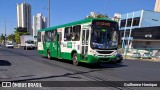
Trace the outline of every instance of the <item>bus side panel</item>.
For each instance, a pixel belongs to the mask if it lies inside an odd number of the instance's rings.
[[[43,52],[45,51],[43,50],[38,50],[38,54],[43,55],[41,56],[45,56]]]
[[[71,55],[72,57],[71,53],[62,52],[61,54],[61,58],[68,60],[72,60],[72,59]],[[81,55],[78,53],[77,52],[78,57],[78,61],[82,62],[81,61]]]
[[[51,51],[51,56],[55,58],[57,58],[57,42],[52,42]]]
[[[61,52],[61,58],[68,60],[72,60],[71,57],[71,53],[63,52]]]
[[[61,49],[61,56],[63,59],[72,60],[72,53],[73,51],[79,55],[80,51],[80,42],[78,41],[70,41],[66,42],[62,42]],[[79,58],[78,60],[80,60]]]
[[[88,55],[88,63],[98,63],[98,59],[100,58],[97,57],[92,55]]]
[[[43,51],[43,56],[47,56],[47,52],[46,41],[43,45],[44,50]]]

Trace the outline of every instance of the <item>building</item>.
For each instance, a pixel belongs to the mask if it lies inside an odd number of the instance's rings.
[[[33,16],[33,27],[32,25],[33,31],[33,37],[37,36],[38,29],[39,30],[45,28],[47,28],[47,18],[41,15],[43,14],[39,13],[35,16]]]
[[[156,0],[154,11],[156,12],[160,12],[160,0]]]
[[[121,15],[120,24],[120,38],[122,39],[121,43],[123,48],[127,45],[127,46],[135,48],[160,48],[159,44],[160,46],[160,38],[158,34],[160,31],[160,13],[158,12],[142,10],[138,11],[132,12],[131,13],[123,14]]]
[[[113,18],[112,16],[110,19],[118,22],[120,21],[121,15],[120,13],[115,13]]]
[[[17,23],[18,26],[16,27],[24,29],[26,28],[27,31],[32,35],[31,21],[31,5],[24,2],[25,3],[19,4],[17,4],[17,21],[18,25]]]

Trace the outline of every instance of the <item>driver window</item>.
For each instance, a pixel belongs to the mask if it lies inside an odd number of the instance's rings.
[[[118,42],[117,41],[117,32],[115,31],[113,31],[112,37],[112,41]]]
[[[92,32],[91,35],[91,42],[96,42],[96,38],[97,36],[95,31],[94,30],[90,31]]]

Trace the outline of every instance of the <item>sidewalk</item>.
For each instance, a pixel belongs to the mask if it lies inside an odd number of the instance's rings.
[[[139,58],[135,58],[127,56],[126,57],[125,59],[125,55],[124,57],[123,55],[124,59],[133,60],[140,60],[145,61],[156,62],[160,62],[160,57],[159,59],[153,58],[149,59]]]

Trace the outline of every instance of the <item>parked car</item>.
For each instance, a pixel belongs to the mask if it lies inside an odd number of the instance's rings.
[[[135,53],[133,53],[133,58],[141,58],[141,54],[137,52]]]
[[[143,58],[151,59],[151,54],[149,53],[145,53],[142,55],[142,59]]]
[[[29,49],[33,49],[33,51],[36,47],[33,39],[33,36],[29,35],[24,35],[20,36],[21,43],[21,47],[23,47],[23,49],[28,50]]]
[[[6,43],[6,47],[9,48],[14,48],[14,45],[12,43],[8,43],[7,45]]]

